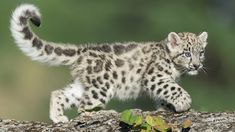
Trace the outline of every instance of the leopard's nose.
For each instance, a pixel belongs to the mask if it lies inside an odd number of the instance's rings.
[[[193,66],[197,71],[199,69],[200,65],[201,64],[193,64]]]

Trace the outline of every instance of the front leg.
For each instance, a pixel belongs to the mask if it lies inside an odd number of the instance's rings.
[[[157,77],[152,76],[150,80],[147,81],[147,79],[143,82],[145,82],[145,89],[150,95],[152,97],[155,99],[157,99],[159,104],[156,105],[158,106],[162,106],[163,108],[165,107],[176,112],[181,112],[189,110],[192,101],[190,95],[180,86],[172,79],[166,78],[161,78],[157,79]],[[156,79],[153,79],[154,78]]]

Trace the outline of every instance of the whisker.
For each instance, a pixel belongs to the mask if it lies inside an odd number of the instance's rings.
[[[207,75],[208,75],[206,70],[205,67],[202,67],[201,70]]]
[[[206,70],[209,70],[212,69],[204,66],[202,67]]]

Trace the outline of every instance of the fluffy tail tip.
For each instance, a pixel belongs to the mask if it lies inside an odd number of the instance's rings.
[[[38,8],[35,5],[31,4],[22,4],[18,6],[14,11],[12,15],[12,19],[16,21],[18,20],[16,19],[20,20],[21,16],[23,18],[30,19],[30,20],[35,26],[39,27],[41,23],[40,16],[41,18],[41,15]]]

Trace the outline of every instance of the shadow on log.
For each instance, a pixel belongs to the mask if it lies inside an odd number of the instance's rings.
[[[32,132],[30,131],[37,132],[46,132],[50,131],[57,132],[57,131],[62,132],[93,131],[112,131],[110,132],[117,131],[129,131],[129,129],[124,127],[120,123],[120,114],[112,110],[101,110],[101,111],[89,113],[92,115],[87,115],[83,114],[67,123],[47,124],[47,123],[31,121],[20,121],[4,119],[0,120],[0,132],[6,132],[11,131],[16,132],[25,131]],[[174,125],[176,131],[182,131],[182,122],[188,119],[192,121],[191,129],[190,127],[189,132],[202,132],[206,131],[206,132],[229,131],[235,131],[235,112],[225,112],[215,113],[201,112],[191,111],[183,113],[177,113],[179,114],[168,112],[158,112],[152,111],[152,112],[137,110],[139,109],[134,109],[133,112],[139,114],[143,116],[150,115],[154,115],[162,117],[165,121],[169,123]]]

